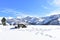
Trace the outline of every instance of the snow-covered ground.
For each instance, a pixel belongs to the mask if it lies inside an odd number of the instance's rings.
[[[27,28],[14,29],[9,29],[15,26],[4,26],[0,25],[0,40],[60,40],[60,26],[52,25],[54,26],[50,25],[46,25],[48,26],[42,25],[28,25]]]

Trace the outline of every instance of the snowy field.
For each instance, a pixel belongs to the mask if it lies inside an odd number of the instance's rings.
[[[60,26],[52,25],[54,26],[50,25],[44,26],[46,25],[42,26],[44,25],[28,25],[27,28],[14,29],[9,29],[15,26],[4,26],[0,25],[0,40],[60,40]]]

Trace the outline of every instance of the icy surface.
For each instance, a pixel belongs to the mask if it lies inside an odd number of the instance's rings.
[[[0,25],[0,40],[60,40],[60,26],[55,26],[57,25],[54,26],[50,25],[44,26],[46,25],[42,26],[44,25],[28,25],[27,28],[14,29],[9,29],[15,27],[13,26],[7,26],[9,25],[5,26]]]

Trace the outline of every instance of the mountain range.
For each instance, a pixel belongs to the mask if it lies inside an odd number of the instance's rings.
[[[7,23],[12,24],[22,23],[26,23],[32,25],[60,25],[60,14],[56,14],[58,15],[54,15],[43,17],[31,17],[29,16],[21,18],[22,17],[18,18],[15,18],[7,19]]]

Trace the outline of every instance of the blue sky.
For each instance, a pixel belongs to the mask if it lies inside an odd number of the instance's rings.
[[[60,14],[59,10],[60,12],[60,5],[59,7],[60,3],[60,0],[0,0],[0,16],[5,17],[9,17],[9,16],[13,17],[22,16],[29,16],[27,15],[31,16],[35,16],[42,17],[48,15],[54,14],[58,14],[59,13]]]

